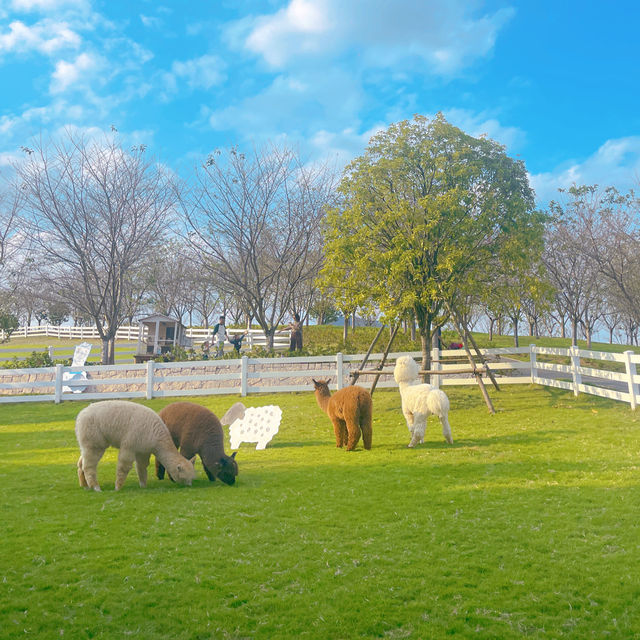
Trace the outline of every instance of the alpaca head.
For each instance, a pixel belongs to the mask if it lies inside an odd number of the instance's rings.
[[[189,486],[191,486],[192,482],[196,477],[194,465],[192,460],[183,459],[178,462],[172,470],[170,477],[173,481]]]
[[[210,480],[215,480],[216,478],[228,485],[234,485],[238,472],[238,466],[235,460],[236,452],[235,452],[230,456],[224,455],[213,467],[212,469],[208,469],[205,465],[205,471]]]
[[[394,379],[399,384],[413,382],[417,380],[419,372],[419,367],[412,357],[408,356],[401,356],[396,360],[396,364],[394,370]]]
[[[330,395],[329,385],[330,379],[324,380],[326,381],[312,379],[314,387],[315,392],[321,395]]]

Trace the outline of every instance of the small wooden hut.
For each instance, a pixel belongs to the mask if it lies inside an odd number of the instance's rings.
[[[139,323],[138,345],[134,359],[136,363],[145,362],[169,351],[176,346],[187,348],[192,347],[192,341],[186,334],[186,327],[177,319],[157,314],[141,319]]]

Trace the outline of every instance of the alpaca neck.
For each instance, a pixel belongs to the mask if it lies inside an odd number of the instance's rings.
[[[176,449],[172,450],[168,448],[162,448],[155,452],[156,457],[165,468],[169,471],[173,470],[179,463],[184,461],[183,457]]]
[[[330,398],[330,394],[324,394],[320,392],[316,391],[315,395],[318,404],[321,409],[327,414],[327,409]]]
[[[398,386],[400,391],[402,392],[402,390],[408,387],[413,386],[414,386],[420,383],[419,382],[416,378],[416,380],[408,381],[404,381],[398,382]]]

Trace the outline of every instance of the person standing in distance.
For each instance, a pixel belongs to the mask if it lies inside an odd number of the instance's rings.
[[[219,322],[214,327],[212,335],[212,340],[216,346],[216,358],[224,356],[224,343],[227,338],[225,323],[225,316],[223,315],[219,317]]]
[[[290,336],[290,351],[302,350],[302,323],[299,315],[297,312],[293,314],[293,321],[289,324],[287,328],[291,331]]]

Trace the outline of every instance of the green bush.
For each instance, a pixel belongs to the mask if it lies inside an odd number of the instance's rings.
[[[34,350],[30,355],[23,359],[19,359],[16,355],[12,360],[1,363],[2,368],[18,369],[25,368],[33,368],[52,367],[58,364],[62,364],[68,367],[71,363],[71,359],[53,360],[47,351],[38,352]]]

